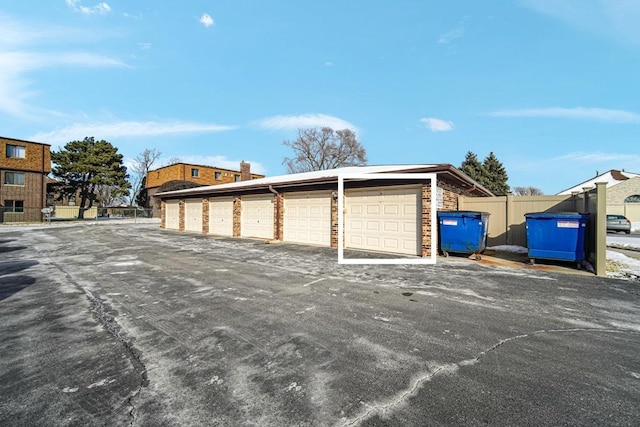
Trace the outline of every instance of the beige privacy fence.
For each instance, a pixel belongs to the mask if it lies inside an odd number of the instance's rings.
[[[489,221],[487,246],[510,245],[527,246],[526,231],[526,213],[542,212],[577,212],[590,214],[586,236],[588,257],[595,263],[596,273],[600,275],[605,272],[606,248],[606,186],[599,183],[597,188],[585,193],[561,196],[515,196],[511,195],[499,197],[460,197],[458,203],[458,210],[487,212],[490,214]]]
[[[53,213],[51,217],[58,219],[73,219],[78,218],[79,212],[79,206],[56,206]],[[85,210],[84,214],[84,218],[96,218],[98,213],[97,207],[92,207],[91,209]]]

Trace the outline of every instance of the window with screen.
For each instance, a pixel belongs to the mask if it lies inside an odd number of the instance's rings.
[[[22,146],[7,144],[6,147],[6,157],[9,158],[25,158],[26,154],[26,147]]]
[[[24,173],[14,172],[5,172],[4,180],[4,184],[9,185],[24,185],[25,181],[25,175]]]

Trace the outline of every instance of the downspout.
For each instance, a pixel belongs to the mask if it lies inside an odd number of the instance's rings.
[[[280,225],[281,220],[280,209],[281,204],[280,201],[280,193],[279,193],[274,189],[272,185],[269,185],[269,189],[275,196],[276,203],[275,210],[276,219],[275,223],[276,231],[276,240],[281,240],[280,232],[281,228],[281,223]]]
[[[461,195],[464,196],[469,193],[470,193],[478,188],[475,183],[474,183],[472,187],[463,191]]]

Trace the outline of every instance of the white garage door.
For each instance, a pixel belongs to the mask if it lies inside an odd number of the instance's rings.
[[[168,229],[172,229],[179,230],[179,200],[167,200],[165,204],[165,227]]]
[[[346,214],[345,219],[345,247],[350,248],[414,255],[421,255],[421,187],[387,187],[372,189],[347,191],[345,197]]]
[[[331,238],[331,192],[306,192],[302,193],[286,193],[284,196],[284,217],[283,240],[285,241],[326,246],[330,246]]]
[[[274,208],[273,195],[268,195],[264,196],[243,196],[241,202],[241,235],[244,237],[250,237],[274,239]]]
[[[202,199],[201,198],[197,199],[185,199],[185,230],[188,231],[198,232],[202,232],[203,219],[202,214]]]
[[[233,235],[233,197],[218,197],[210,199],[209,204],[209,233],[218,235],[229,236]]]

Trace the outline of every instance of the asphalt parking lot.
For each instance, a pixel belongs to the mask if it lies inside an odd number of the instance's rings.
[[[640,286],[638,282],[486,266],[457,258],[439,259],[436,266],[377,266],[337,265],[335,250],[240,239],[225,239],[160,230],[157,224],[82,224],[61,227],[1,228],[0,237],[0,425],[94,425],[357,426],[522,425],[637,425],[640,414]]]

